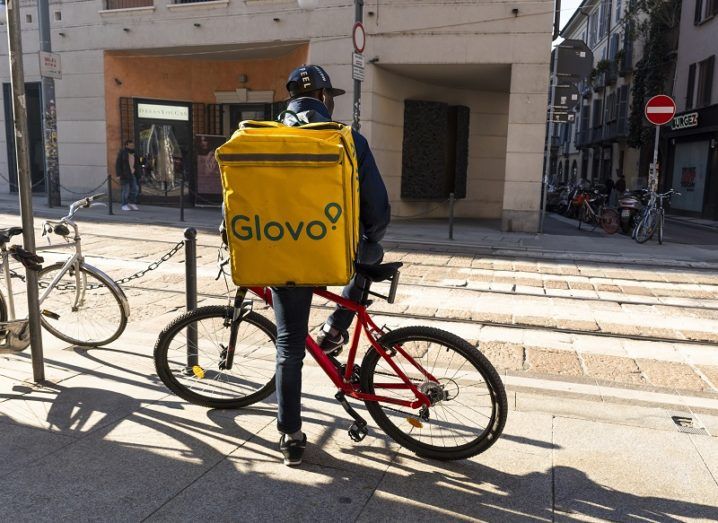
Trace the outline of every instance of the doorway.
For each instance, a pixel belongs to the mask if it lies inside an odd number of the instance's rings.
[[[42,133],[42,111],[41,86],[39,82],[25,84],[27,105],[28,135],[28,150],[30,162],[30,169],[33,193],[44,193],[46,189],[44,158],[44,149]],[[9,83],[4,83],[3,88],[4,109],[7,142],[8,175],[11,192],[18,192],[18,184],[17,161],[15,151],[15,144],[13,124],[13,108],[11,87]]]

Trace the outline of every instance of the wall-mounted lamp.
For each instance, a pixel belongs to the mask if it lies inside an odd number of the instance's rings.
[[[114,81],[117,86],[120,86],[124,83],[121,80],[116,77],[115,76]]]
[[[124,32],[129,33],[130,31],[130,29],[126,27],[124,27],[123,30]]]
[[[192,25],[195,25],[193,26],[197,28],[201,27],[201,23],[196,22]]]
[[[65,37],[66,35],[67,34],[63,32],[59,32],[58,35],[61,37]]]
[[[273,20],[275,22],[279,22],[280,20],[280,18],[276,17],[274,17]]]
[[[374,57],[368,60],[369,63],[374,64],[378,62],[379,62],[380,58],[377,56]]]
[[[375,12],[373,11],[368,11],[367,14],[369,17],[373,17],[375,14]]]
[[[512,13],[516,18],[519,14],[519,9],[517,8],[513,8],[512,11]]]

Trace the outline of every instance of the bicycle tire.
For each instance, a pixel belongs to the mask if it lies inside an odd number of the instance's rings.
[[[586,220],[586,212],[587,212],[584,206],[583,205],[579,208],[578,213],[578,230],[582,230],[582,225],[583,223],[587,223]]]
[[[600,222],[601,228],[608,234],[615,234],[619,230],[620,226],[620,214],[614,209],[606,208],[601,211]]]
[[[376,401],[365,401],[366,408],[378,426],[397,443],[420,456],[441,460],[455,460],[469,458],[487,450],[500,436],[505,425],[508,409],[505,389],[499,375],[485,356],[466,341],[451,333],[430,327],[410,326],[391,331],[380,338],[379,343],[388,348],[401,344],[405,350],[412,350],[407,346],[411,342],[428,342],[425,354],[416,358],[421,360],[426,354],[428,363],[434,356],[427,356],[432,343],[439,345],[448,352],[453,351],[451,359],[446,365],[449,372],[455,371],[451,378],[434,376],[438,381],[447,380],[440,392],[448,394],[449,388],[456,385],[456,392],[452,399],[445,398],[436,402],[428,411],[436,417],[422,420],[417,412],[403,418],[412,429],[407,434],[386,413],[399,410]],[[423,423],[429,423],[429,437],[433,438],[435,427],[438,434],[440,422],[450,428],[449,415],[455,417],[458,412],[465,420],[473,421],[463,413],[468,408],[472,416],[479,414],[489,419],[485,427],[467,443],[460,444],[456,438],[459,429],[454,428],[453,438],[456,445],[452,447],[439,446],[421,441],[423,434]],[[454,404],[454,409],[445,405],[457,399],[460,394],[474,385],[460,389],[458,381],[453,379],[468,361],[487,389],[489,394],[480,396],[490,398],[490,415],[474,410],[479,407]],[[365,355],[361,365],[360,384],[362,392],[374,394],[374,377],[378,363],[386,361],[372,348]],[[450,366],[457,354],[466,360],[455,370]],[[431,374],[437,374],[436,364],[441,353],[441,349],[433,361],[433,371],[427,368]],[[414,394],[408,391],[403,399],[414,398]],[[439,413],[439,406],[444,406],[444,420]],[[418,388],[429,386],[431,382],[425,381]],[[461,423],[460,431],[467,431],[466,427]],[[412,435],[413,429],[418,429],[419,435]],[[402,368],[401,361],[395,358],[395,362]],[[395,379],[400,379],[390,370]]]
[[[646,213],[637,226],[634,240],[641,245],[651,239],[655,231],[657,215],[656,209],[651,209]]]
[[[184,359],[180,362],[176,362],[172,359],[179,357],[170,355],[171,346],[176,337],[190,325],[205,320],[215,320],[227,331],[221,331],[229,339],[229,326],[224,327],[225,318],[231,318],[234,311],[231,306],[205,306],[183,314],[166,326],[160,334],[154,348],[154,361],[157,374],[163,382],[173,393],[191,403],[205,407],[223,409],[246,407],[267,398],[275,391],[274,366],[276,334],[276,327],[271,321],[252,311],[242,319],[240,326],[254,326],[261,335],[266,336],[271,345],[271,354],[271,377],[256,384],[257,390],[249,394],[236,395],[222,388],[223,383],[228,389],[230,385],[245,386],[250,378],[240,377],[236,374],[228,374],[235,370],[253,368],[247,365],[242,366],[240,353],[236,352],[232,370],[227,372],[220,369],[205,365],[201,367],[201,375],[192,368],[192,375]],[[180,381],[172,369],[171,361],[176,365],[180,375],[188,380]],[[185,383],[202,384],[203,391],[194,390]],[[206,352],[198,348],[198,359],[201,354],[203,363]],[[186,359],[186,342],[180,356]],[[205,379],[212,374],[218,378]],[[198,339],[198,346],[206,345]],[[215,392],[218,396],[209,396],[210,392]],[[226,376],[224,383],[220,375]],[[252,357],[252,362],[260,359]],[[215,363],[220,361],[221,353]],[[182,345],[177,350],[182,351]]]
[[[72,304],[75,292],[72,288],[76,281],[73,270],[68,271],[63,275],[63,279],[69,276],[70,280],[60,280],[59,286],[52,289],[42,305],[41,323],[46,330],[61,340],[83,347],[96,347],[106,345],[117,339],[125,330],[128,318],[123,305],[123,297],[117,294],[114,288],[116,284],[110,278],[91,267],[81,264],[80,270],[88,287],[85,292],[84,301],[89,295],[94,298],[90,301],[85,301],[77,311]],[[47,285],[56,277],[47,275],[60,269],[65,265],[61,262],[43,268],[38,273],[38,280],[42,286],[43,282]],[[83,318],[88,324],[105,325],[99,334],[89,337],[82,329]],[[102,321],[115,315],[118,320]],[[72,324],[76,330],[73,334],[70,330]],[[66,289],[60,289],[61,285],[70,286]],[[69,311],[64,309],[65,305],[70,305]],[[99,290],[104,288],[110,295]]]
[[[7,307],[5,301],[5,299],[2,292],[0,292],[0,322],[5,322],[8,320],[8,316]]]

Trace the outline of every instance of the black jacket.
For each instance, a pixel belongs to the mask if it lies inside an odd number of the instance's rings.
[[[129,158],[129,152],[126,148],[122,148],[118,154],[115,166],[115,171],[116,175],[122,182],[129,181],[133,171],[130,169]],[[136,174],[140,165],[138,160],[138,156],[135,152],[134,161],[134,171]]]
[[[360,198],[360,219],[363,239],[372,242],[379,242],[384,236],[390,221],[390,206],[387,191],[367,141],[363,136],[356,131],[352,131],[356,149],[359,166]],[[325,105],[317,99],[311,98],[300,98],[290,101],[287,110],[292,112],[286,114],[283,120],[286,125],[296,125],[300,123],[306,123],[330,121],[331,118]],[[292,113],[296,113],[299,118],[299,123],[295,117]]]

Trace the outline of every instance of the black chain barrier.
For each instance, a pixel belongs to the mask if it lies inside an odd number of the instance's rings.
[[[157,269],[158,267],[171,258],[184,246],[186,240],[181,240],[166,253],[157,260],[149,264],[147,268],[141,270],[131,275],[114,282],[119,285],[131,282],[144,276],[148,273]],[[54,287],[58,290],[76,290],[75,284],[67,284],[59,284]],[[19,279],[24,282],[27,281],[25,277],[13,270],[10,270],[11,277]],[[38,286],[43,289],[49,287],[49,282],[39,281]],[[86,286],[86,290],[92,290],[102,287],[102,285],[95,285]]]

